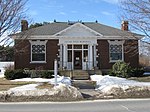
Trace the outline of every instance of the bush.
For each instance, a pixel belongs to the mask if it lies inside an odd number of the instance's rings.
[[[109,75],[121,77],[127,77],[125,78],[129,77],[130,68],[128,64],[124,62],[120,61],[117,61],[112,67],[112,69],[109,73],[111,74]]]
[[[53,74],[55,73],[52,71],[41,71],[40,75],[41,73],[41,78],[54,78]]]
[[[114,70],[111,70],[107,73],[111,76],[116,76],[116,74],[112,71]],[[105,75],[107,75],[106,73]]]
[[[29,77],[29,75],[24,73],[24,70],[19,69],[17,70],[6,70],[4,74],[5,78],[9,80],[13,80],[16,79]]]
[[[133,77],[139,77],[143,76],[144,70],[143,68],[134,68],[130,70],[130,76]]]

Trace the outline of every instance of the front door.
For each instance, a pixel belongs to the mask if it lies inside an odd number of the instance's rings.
[[[74,69],[82,69],[82,51],[74,51]]]

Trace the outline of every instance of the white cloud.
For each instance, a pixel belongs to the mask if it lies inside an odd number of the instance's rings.
[[[59,12],[60,15],[68,15],[64,12]]]
[[[109,16],[114,16],[114,14],[106,11],[104,11],[100,12],[104,15]]]

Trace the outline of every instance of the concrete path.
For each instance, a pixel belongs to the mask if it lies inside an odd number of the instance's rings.
[[[72,83],[72,85],[79,89],[79,90],[82,94],[84,98],[89,99],[93,99],[93,95],[94,96],[98,94],[99,94],[95,89],[95,82],[94,82],[90,80],[74,80]]]

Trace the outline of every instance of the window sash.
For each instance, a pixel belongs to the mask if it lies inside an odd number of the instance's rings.
[[[48,41],[43,41],[39,40],[33,41],[32,40],[30,41],[31,45],[31,63],[45,63],[46,61],[46,42]]]
[[[45,53],[32,53],[32,61],[45,61]]]
[[[122,53],[110,53],[110,60],[122,60]]]
[[[111,45],[110,43],[109,48],[109,56],[110,54],[109,58],[110,56],[110,62],[115,62],[119,60],[123,60],[123,48],[122,50],[123,46],[124,45],[113,45],[115,44]]]

